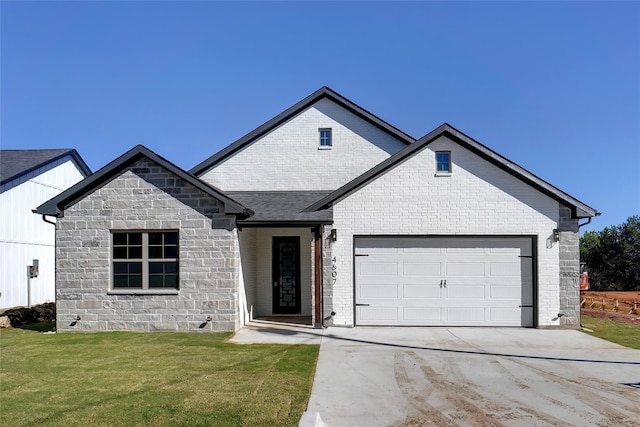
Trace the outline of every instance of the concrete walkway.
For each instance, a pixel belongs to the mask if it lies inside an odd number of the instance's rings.
[[[324,424],[331,427],[350,426],[439,426],[456,425],[537,426],[575,425],[586,426],[636,426],[640,419],[640,387],[640,362],[640,351],[628,349],[587,335],[579,331],[507,328],[331,328],[322,331],[309,328],[294,328],[284,333],[280,327],[249,327],[239,332],[233,340],[256,339],[260,342],[321,343],[321,351],[307,414],[302,418],[320,424],[313,414],[318,412]]]
[[[229,341],[240,344],[263,343],[286,344],[311,344],[320,345],[322,337],[326,331],[325,329],[314,329],[312,326],[282,323],[283,322],[258,321],[256,320],[251,322],[244,327],[237,331]]]

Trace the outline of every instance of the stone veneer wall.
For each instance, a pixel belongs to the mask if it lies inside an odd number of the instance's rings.
[[[322,264],[323,268],[322,281],[322,290],[323,294],[322,301],[321,323],[325,326],[332,326],[334,317],[330,314],[334,311],[334,304],[333,300],[334,296],[333,288],[337,277],[333,277],[337,274],[334,269],[335,265],[332,248],[334,243],[331,238],[332,226],[322,226]]]
[[[182,180],[157,164],[143,158],[115,178],[67,209],[57,223],[56,231],[57,327],[60,331],[78,330],[195,331],[231,331],[240,327],[238,295],[239,273],[239,247],[234,217],[223,214],[223,204]],[[111,289],[111,230],[126,231],[179,230],[179,290],[156,290],[150,291]],[[208,315],[212,321],[204,323]]]
[[[573,326],[578,327],[580,323],[580,302],[579,283],[580,263],[578,219],[571,219],[570,209],[560,205],[558,230],[560,230],[559,253],[559,300],[560,313],[564,314],[560,319],[560,324],[566,326]]]

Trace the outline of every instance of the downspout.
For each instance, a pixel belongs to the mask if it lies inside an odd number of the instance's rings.
[[[592,217],[589,217],[585,223],[578,223],[578,228],[582,228],[580,227],[587,225],[592,222]]]
[[[588,217],[586,222],[581,224],[579,222],[578,227],[579,228],[580,228],[591,223],[593,217]],[[593,216],[600,216],[601,214],[601,212],[595,212],[595,215]]]
[[[42,214],[42,218],[44,222],[51,224],[55,226],[57,224],[54,222],[46,219],[47,214]]]
[[[28,295],[27,297],[28,307],[31,307],[31,279],[29,276],[28,281],[27,289]],[[42,218],[44,222],[54,225],[55,228],[56,224],[56,223],[46,218],[47,214],[42,214]],[[34,213],[37,213],[35,209],[31,211]]]
[[[590,224],[592,220],[592,217],[588,217],[586,222],[582,223],[578,223],[578,229],[579,229],[584,226]],[[581,321],[581,316],[579,326],[582,328],[584,328],[584,326]],[[600,212],[596,212],[595,216],[599,216],[601,214]],[[580,263],[580,260],[579,261]]]

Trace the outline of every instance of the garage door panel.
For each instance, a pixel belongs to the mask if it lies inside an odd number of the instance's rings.
[[[431,323],[440,321],[442,316],[440,308],[428,307],[405,307],[403,311],[403,320],[407,322],[419,324],[425,322]]]
[[[490,310],[490,317],[491,321],[498,322],[511,322],[515,326],[520,326],[521,316],[521,312],[520,308],[516,307],[492,307]]]
[[[368,262],[361,264],[360,273],[363,276],[397,276],[399,271],[397,263],[381,263]]]
[[[356,325],[369,325],[516,326],[533,326],[533,307],[520,307],[524,305],[533,305],[533,259],[526,256],[532,253],[532,238],[475,238],[398,237],[394,238],[356,238],[356,253],[368,256],[355,258],[356,286],[356,303],[370,306],[356,306]]]
[[[468,285],[458,286],[449,284],[445,290],[445,294],[448,299],[469,299],[473,300],[478,299],[485,299],[485,286],[477,285]]]
[[[437,285],[430,285],[430,286],[418,284],[414,285],[409,285],[405,284],[403,288],[403,296],[406,300],[407,298],[411,299],[418,298],[422,299],[426,298],[433,299],[441,299],[441,288]]]
[[[398,285],[378,284],[368,284],[360,286],[360,294],[362,298],[369,299],[397,299],[399,295],[398,289]]]
[[[469,262],[446,262],[446,275],[449,277],[480,277],[485,276],[485,264],[480,262],[473,263]]]
[[[485,307],[450,307],[445,309],[446,317],[446,321],[451,324],[465,324],[469,322],[476,322],[480,323],[485,321]]]
[[[391,321],[396,322],[399,320],[398,315],[398,307],[357,307],[357,311],[359,314],[358,318],[364,322],[370,321],[379,322],[387,322]]]
[[[412,262],[403,262],[403,272],[405,276],[416,276],[439,277],[442,275],[441,270],[441,263]]]
[[[518,279],[521,275],[521,269],[520,262],[491,262],[489,270],[491,276],[510,276]]]
[[[516,243],[511,247],[491,247],[487,248],[489,253],[496,254],[512,254],[516,256],[520,255],[520,249]],[[503,243],[501,243],[501,246],[507,246]],[[496,244],[495,240],[493,243]]]
[[[516,286],[507,286],[491,285],[489,294],[491,299],[499,299],[512,301],[515,303],[520,304],[521,296],[521,291],[520,287]]]

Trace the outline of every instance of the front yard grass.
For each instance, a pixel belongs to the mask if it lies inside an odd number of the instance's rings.
[[[582,314],[581,321],[585,328],[592,330],[594,332],[585,332],[591,335],[631,348],[640,349],[640,325],[633,325],[600,318],[593,318]]]
[[[238,345],[225,342],[230,333],[142,333],[120,332],[44,334],[31,330],[5,329],[0,331],[0,426],[77,426],[81,425],[110,426],[148,425],[157,426],[296,426],[306,407],[311,389],[319,348],[314,345]]]

